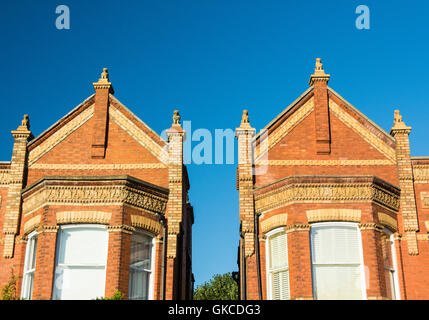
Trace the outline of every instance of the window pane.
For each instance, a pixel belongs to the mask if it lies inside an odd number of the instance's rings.
[[[152,238],[149,236],[141,234],[133,234],[131,241],[130,262],[129,285],[129,299],[136,299],[145,300],[149,299],[149,290],[152,273],[151,271],[152,259]]]
[[[313,266],[313,281],[316,286],[316,299],[345,300],[358,299],[362,299],[361,276],[360,266]]]
[[[280,233],[275,235],[274,235],[269,238],[270,248],[270,268],[272,269],[284,267],[287,267],[288,265],[287,237],[286,233]]]
[[[133,235],[131,243],[130,261],[130,265],[134,268],[138,268],[142,270],[150,270],[151,266],[152,238],[144,235]]]
[[[28,269],[35,269],[36,261],[37,242],[37,236],[36,236],[31,239],[31,256],[29,260],[29,265]]]
[[[56,271],[56,277],[54,285],[57,290],[54,290],[55,294],[54,299],[69,300],[85,300],[94,299],[105,295],[105,267],[98,268],[78,267],[66,268],[58,267]]]
[[[350,226],[315,226],[311,228],[311,240],[312,262],[316,264],[360,264],[360,245],[358,233],[359,232],[356,227]]]
[[[30,237],[27,243],[26,252],[25,262],[24,267],[23,284],[22,286],[21,297],[25,299],[31,299],[32,295],[34,279],[34,272],[36,264],[37,242],[37,235]]]
[[[148,272],[143,271],[139,271],[131,269],[130,272],[130,278],[129,287],[130,285],[129,294],[129,299],[147,300],[149,297],[148,298],[149,285],[149,281],[150,273]]]
[[[62,229],[60,236],[60,249],[58,259],[59,264],[90,265],[104,265],[106,261],[107,233],[105,229],[97,228],[72,228],[68,229]]]

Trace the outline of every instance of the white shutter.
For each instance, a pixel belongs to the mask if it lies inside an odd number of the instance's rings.
[[[70,300],[84,300],[104,296],[105,292],[106,265],[107,259],[108,231],[103,227],[95,226],[63,227],[58,236],[57,256],[53,295],[53,299]]]
[[[315,294],[317,299],[333,299],[337,300],[344,299],[362,299],[361,271],[360,248],[361,246],[358,228],[354,225],[348,225],[332,223],[318,226],[313,224],[310,235],[311,245],[313,284]]]
[[[275,269],[288,266],[288,258],[287,241],[287,237],[286,233],[279,233],[270,237],[270,268]]]
[[[271,298],[274,300],[285,300],[290,299],[289,286],[288,256],[287,243],[287,237],[286,233],[282,232],[269,237],[269,242],[269,269],[271,281]]]

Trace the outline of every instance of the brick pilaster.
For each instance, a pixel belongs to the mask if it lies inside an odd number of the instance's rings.
[[[364,260],[365,276],[367,299],[378,299],[387,297],[386,284],[384,270],[383,250],[382,247],[381,232],[384,227],[374,224],[376,223],[369,223],[360,225],[362,244],[364,251]]]
[[[253,159],[252,140],[255,134],[255,129],[251,127],[248,118],[248,112],[244,109],[242,120],[240,126],[236,130],[236,136],[238,140],[238,179],[239,201],[239,217],[241,226],[241,230],[244,240],[246,271],[246,279],[247,299],[259,299],[258,292],[258,287],[256,270],[255,247],[254,203],[253,194]],[[241,290],[243,299],[245,293]],[[240,248],[240,257],[242,249],[243,245]],[[240,267],[244,272],[242,265]]]
[[[112,85],[109,81],[108,69],[104,68],[99,81],[93,84],[95,91],[94,120],[93,136],[92,140],[91,151],[92,158],[104,158],[106,149],[107,141],[108,110],[109,106],[109,93],[114,93]]]
[[[389,133],[396,139],[396,158],[399,182],[399,186],[401,190],[400,201],[400,214],[402,214],[403,226],[403,230],[408,247],[408,253],[411,255],[418,255],[419,253],[416,233],[419,229],[414,187],[413,174],[411,162],[409,140],[409,135],[411,131],[411,127],[407,127],[402,120],[399,110],[395,110],[394,119],[394,125]]]
[[[329,107],[328,100],[328,93],[327,84],[331,75],[325,73],[320,58],[317,58],[315,72],[311,75],[309,84],[314,86],[314,95],[315,117],[316,148],[318,154],[330,154],[330,145],[331,141],[330,132]]]
[[[32,299],[37,300],[47,300],[52,299],[52,294],[55,285],[61,287],[61,278],[55,280],[55,263],[56,243],[58,230],[58,226],[52,225],[42,225],[37,229],[38,235],[37,253],[36,255],[37,259],[34,280],[33,296]],[[57,283],[53,281],[59,281]]]
[[[105,297],[111,297],[117,289],[126,296],[128,296],[128,289],[130,258],[130,253],[132,230],[131,226],[123,225],[118,226],[112,225],[107,227],[109,232],[108,251],[107,264],[106,268]]]
[[[21,125],[15,130],[11,132],[15,140],[14,142],[12,155],[8,193],[3,231],[5,235],[3,256],[6,258],[12,258],[14,253],[15,237],[19,230],[19,225],[21,210],[21,191],[23,187],[25,173],[27,161],[27,141],[32,138],[29,123],[29,119],[28,115],[24,115]]]
[[[177,258],[178,242],[178,238],[183,217],[184,200],[183,161],[183,142],[185,137],[185,133],[180,124],[180,118],[179,113],[176,109],[173,116],[173,124],[169,130],[167,130],[169,159],[168,160],[169,182],[169,193],[167,213],[167,242],[166,283],[165,296],[167,300],[178,299],[179,279],[179,274],[176,269],[178,265]]]
[[[288,253],[289,274],[290,296],[291,299],[313,299],[312,282],[311,257],[310,250],[310,225],[305,225],[295,231],[287,233]]]

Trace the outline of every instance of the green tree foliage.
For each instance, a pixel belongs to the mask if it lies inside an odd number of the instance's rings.
[[[125,299],[125,295],[121,292],[118,290],[116,290],[112,297],[98,297],[94,300],[123,300]]]
[[[17,296],[16,287],[17,278],[14,274],[12,269],[10,279],[6,285],[2,288],[1,294],[2,300],[19,300],[21,299]]]
[[[226,273],[222,275],[216,274],[210,281],[203,284],[197,287],[194,292],[194,300],[238,300],[238,286],[236,282],[233,278],[231,273]]]

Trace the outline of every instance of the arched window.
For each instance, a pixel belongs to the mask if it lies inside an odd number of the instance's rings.
[[[272,300],[286,300],[290,299],[289,280],[288,252],[287,245],[287,234],[281,230],[275,230],[267,234],[267,246],[266,250],[267,264],[267,274],[268,294],[268,298]]]
[[[356,223],[331,222],[327,223],[319,223],[311,225],[310,237],[311,251],[312,269],[313,291],[314,299],[328,299],[332,300],[351,299],[366,299],[364,279],[362,247],[360,231]]]
[[[130,300],[148,300],[153,299],[153,286],[154,254],[154,238],[148,234],[140,232],[137,232],[132,235],[131,240],[130,260],[129,283],[129,291],[128,296]]]
[[[28,239],[26,249],[25,260],[24,265],[23,282],[21,292],[21,298],[26,299],[30,299],[32,298],[34,279],[35,269],[36,263],[37,241],[37,232],[33,232],[28,235]]]
[[[55,275],[53,293],[53,299],[68,300],[79,300],[94,299],[105,295],[106,265],[107,261],[108,233],[104,225],[69,225],[67,226],[62,226],[59,231],[57,241]]]

